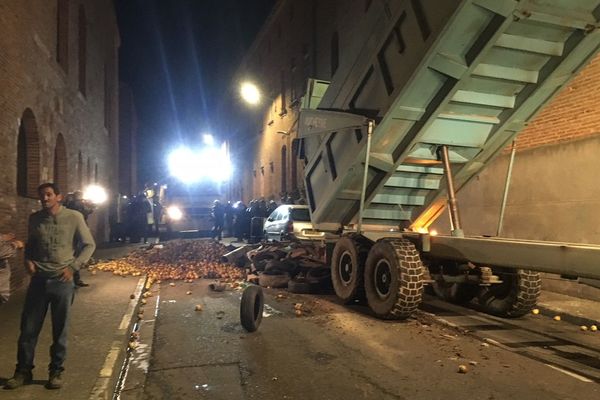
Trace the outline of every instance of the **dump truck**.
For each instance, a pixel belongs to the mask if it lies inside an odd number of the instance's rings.
[[[440,297],[458,303],[477,299],[481,310],[504,317],[519,317],[533,309],[541,290],[540,271],[600,280],[600,246],[464,235],[455,194],[504,150],[535,115],[599,50],[600,38],[598,27],[600,0],[425,0],[386,2],[385,15],[374,21],[356,52],[356,61],[335,75],[331,81],[311,80],[299,114],[298,133],[305,159],[305,184],[313,227],[336,233],[331,256],[332,281],[337,296],[348,302],[365,297],[371,310],[382,319],[408,318],[420,304],[425,286],[430,284]],[[427,228],[447,209],[450,215],[451,235],[429,235]]]

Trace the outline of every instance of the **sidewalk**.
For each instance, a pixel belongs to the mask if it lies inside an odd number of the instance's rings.
[[[111,398],[115,381],[122,363],[128,341],[128,336],[134,313],[145,277],[117,277],[107,272],[99,272],[92,276],[89,271],[83,270],[81,278],[91,286],[77,289],[73,305],[68,334],[68,353],[64,372],[65,385],[61,390],[50,391],[44,388],[47,378],[47,365],[49,361],[49,347],[51,343],[51,320],[47,317],[36,348],[36,365],[33,384],[11,391],[0,389],[0,399],[66,399],[81,400]],[[15,293],[8,303],[0,306],[0,317],[2,321],[0,329],[0,387],[12,375],[15,366],[20,317],[25,294],[24,290]],[[132,250],[132,246],[124,246],[117,249],[99,249],[94,256],[97,259],[114,258]],[[136,294],[136,299],[130,299],[130,294]]]
[[[538,308],[541,314],[547,315],[551,317],[560,316],[562,320],[581,326],[588,326],[595,325],[600,328],[600,302],[573,297],[548,291],[543,291],[538,301]]]

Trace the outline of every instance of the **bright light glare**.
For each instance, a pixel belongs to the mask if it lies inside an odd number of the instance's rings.
[[[84,189],[83,196],[84,199],[89,201],[95,204],[101,204],[105,202],[108,198],[107,192],[103,187],[96,185],[91,185]]]
[[[207,179],[217,182],[223,182],[228,180],[232,173],[232,166],[228,156],[223,148],[208,147],[198,151],[193,151],[188,148],[181,148],[174,151],[170,154],[168,161],[171,174],[183,182],[189,184],[198,182]]]
[[[178,207],[174,206],[171,206],[167,208],[167,214],[170,219],[175,220],[179,220],[183,217],[183,213],[182,212]]]
[[[261,98],[260,92],[258,88],[255,84],[249,82],[245,82],[241,85],[240,92],[241,96],[243,100],[252,105],[255,105],[259,103]]]
[[[214,143],[214,137],[212,135],[208,134],[204,134],[203,137],[203,142],[208,145],[213,145]]]
[[[432,230],[428,233],[432,236],[437,236],[438,234],[439,233],[435,230]]]

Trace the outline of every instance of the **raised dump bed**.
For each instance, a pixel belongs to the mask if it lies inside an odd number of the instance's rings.
[[[439,146],[447,146],[454,176],[455,188],[459,189],[496,155],[507,146],[538,110],[598,51],[600,34],[596,28],[600,14],[599,0],[559,0],[513,1],[504,0],[436,1],[390,1],[392,17],[375,23],[367,41],[379,40],[376,45],[366,46],[345,76],[336,76],[320,99],[301,112],[299,134],[305,138],[306,180],[313,224],[345,224],[357,221],[367,144],[366,117],[372,117],[376,123],[370,150],[364,217],[364,224],[385,227],[427,227],[443,211],[446,196],[443,171],[438,154]],[[328,112],[333,109],[362,116]],[[312,87],[323,90],[325,83],[320,82]]]
[[[385,17],[375,22],[352,66],[334,76],[333,82],[312,81],[300,115],[299,134],[303,139],[306,160],[305,177],[312,222],[317,228],[346,230],[336,243],[332,257],[332,278],[337,295],[348,302],[365,294],[372,311],[383,318],[406,318],[420,303],[424,284],[432,283],[437,295],[450,301],[462,302],[477,298],[481,307],[490,313],[510,317],[521,316],[534,306],[541,288],[538,271],[565,273],[600,280],[600,246],[462,237],[457,212],[451,209],[454,236],[436,238],[409,232],[422,231],[438,217],[452,196],[506,147],[544,104],[597,53],[600,42],[598,27],[600,0],[447,0],[389,1]]]

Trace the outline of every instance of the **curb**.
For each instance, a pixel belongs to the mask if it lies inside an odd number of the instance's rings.
[[[557,315],[561,317],[561,320],[575,325],[582,326],[589,326],[593,325],[600,326],[600,321],[568,313],[564,311],[559,311],[542,304],[539,304],[535,307],[540,310],[540,314],[548,317],[552,318]]]

